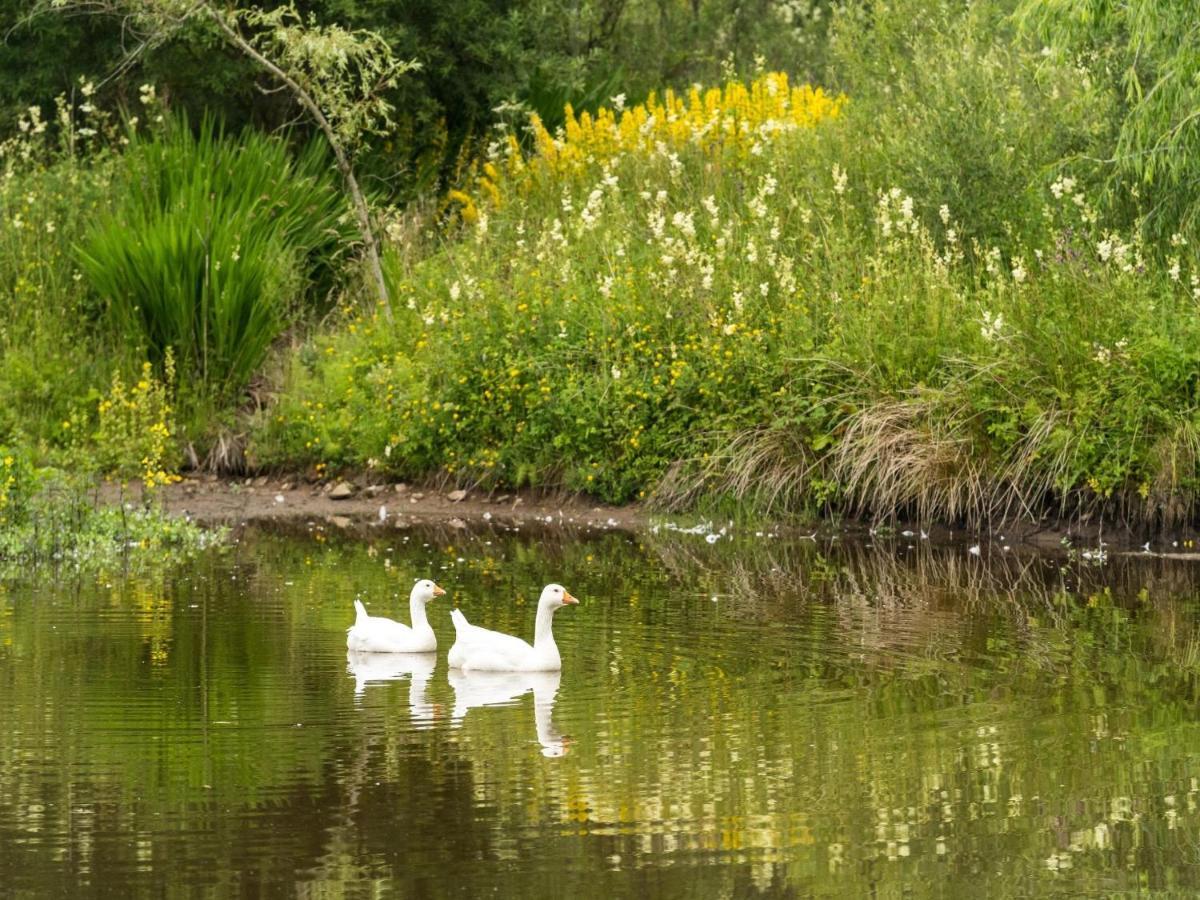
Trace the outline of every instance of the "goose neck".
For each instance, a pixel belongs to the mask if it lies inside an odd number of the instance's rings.
[[[539,605],[535,626],[535,635],[534,644],[535,648],[555,646],[552,630],[552,624],[555,609],[548,605]]]
[[[410,613],[412,626],[414,630],[421,629],[429,629],[429,625],[426,610],[426,604],[421,600],[414,596],[410,598]]]

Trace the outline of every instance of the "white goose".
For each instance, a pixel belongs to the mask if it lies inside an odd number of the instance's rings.
[[[436,637],[427,619],[425,605],[435,597],[444,595],[445,591],[430,580],[424,579],[415,584],[410,594],[411,627],[387,618],[368,615],[361,601],[355,599],[356,621],[348,630],[347,645],[349,650],[370,652],[411,653],[429,652],[436,649]]]
[[[544,588],[539,599],[533,646],[520,638],[471,625],[459,609],[452,610],[451,615],[456,632],[456,639],[448,654],[449,666],[467,671],[476,670],[519,672],[561,670],[561,660],[552,632],[553,615],[560,608],[580,602],[560,585],[551,583]]]

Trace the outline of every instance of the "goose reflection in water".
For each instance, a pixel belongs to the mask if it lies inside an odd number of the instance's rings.
[[[437,664],[437,653],[378,653],[347,650],[347,670],[355,679],[355,698],[360,699],[369,682],[384,682],[398,680],[406,676],[410,678],[409,695],[409,704],[413,722],[417,724],[428,724],[434,721],[439,707],[427,699],[426,691]]]
[[[569,752],[570,738],[561,734],[553,724],[552,715],[561,679],[560,671],[532,672],[463,671],[452,667],[448,671],[448,681],[456,693],[451,722],[457,727],[471,708],[485,706],[510,705],[531,690],[533,695],[536,736],[542,748],[542,755],[548,757],[561,757]]]

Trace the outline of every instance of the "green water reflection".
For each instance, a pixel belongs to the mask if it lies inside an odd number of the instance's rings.
[[[984,561],[957,549],[822,545],[748,536],[709,545],[698,537],[381,530],[368,540],[249,533],[232,549],[153,576],[23,580],[0,585],[0,893],[21,897],[99,895],[570,896],[1020,896],[1137,891],[1187,895],[1200,889],[1199,569],[1154,560],[1114,559],[1101,569],[1009,556]],[[557,579],[583,600],[554,623],[565,671],[556,676],[464,676],[444,664],[453,633],[443,599],[430,606],[440,653],[396,658],[348,655],[344,640],[356,595],[374,612],[403,616],[412,579],[433,576],[476,622],[528,636],[541,584]]]

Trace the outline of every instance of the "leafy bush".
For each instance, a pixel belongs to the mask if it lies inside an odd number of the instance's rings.
[[[249,132],[233,139],[208,118],[194,135],[183,120],[172,123],[161,137],[134,140],[125,156],[114,188],[118,197],[111,211],[101,216],[79,254],[82,269],[92,287],[107,301],[106,316],[111,329],[126,340],[139,341],[159,366],[173,347],[182,376],[197,383],[197,395],[233,400],[258,370],[270,345],[301,311],[304,299],[317,300],[313,286],[327,278],[345,237],[342,197],[316,144],[294,158],[283,141]]]
[[[1195,236],[1200,220],[1200,207],[1194,187],[1200,175],[1200,121],[1195,112],[1200,103],[1200,35],[1195,26],[1195,5],[1183,1],[1139,0],[1112,4],[1073,0],[1048,4],[1022,0],[1017,9],[1017,21],[1047,45],[1047,52],[1073,62],[1080,80],[1102,86],[1123,102],[1111,112],[1111,137],[1093,158],[1104,161],[1097,169],[1105,184],[1104,205],[1112,215],[1124,215],[1126,224],[1137,223],[1151,236],[1162,242],[1178,231]]]
[[[945,203],[954,215],[959,236],[969,253],[971,240],[1007,250],[1013,239],[1039,234],[1047,179],[1063,164],[1079,156],[1098,156],[1107,145],[1116,99],[1069,62],[1042,54],[1041,47],[1017,36],[1002,3],[953,5],[914,0],[891,0],[876,5],[869,17],[842,16],[833,28],[831,65],[839,85],[852,96],[842,140],[827,144],[826,160],[840,162],[853,179],[881,185],[896,185],[935,208]],[[1095,172],[1081,169],[1073,174],[1096,182]]]

